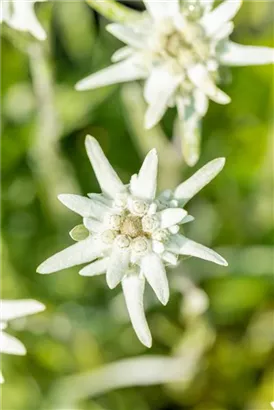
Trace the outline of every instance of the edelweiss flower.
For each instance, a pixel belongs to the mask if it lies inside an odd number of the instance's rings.
[[[64,194],[59,196],[60,201],[66,206],[83,217],[83,222],[88,234],[86,238],[56,254],[48,259],[38,267],[37,272],[44,274],[50,273],[79,264],[90,263],[78,272],[84,276],[91,276],[106,273],[107,284],[111,289],[115,287],[121,282],[128,310],[134,328],[141,342],[147,346],[151,346],[151,335],[145,318],[143,306],[143,295],[146,279],[152,287],[161,303],[167,304],[169,297],[169,287],[165,269],[165,265],[177,265],[180,255],[190,255],[223,265],[227,265],[226,261],[219,255],[210,249],[188,239],[179,233],[181,225],[194,219],[182,207],[204,186],[214,178],[224,166],[225,160],[221,158],[213,160],[205,166],[189,179],[177,187],[174,192],[166,191],[156,197],[157,175],[158,160],[156,150],[151,150],[146,157],[138,174],[133,175],[129,185],[124,185],[109,163],[98,143],[94,138],[87,136],[86,141],[87,152],[103,194],[88,194],[89,198],[76,195]],[[71,235],[74,237],[75,229]]]
[[[25,355],[26,351],[25,346],[17,339],[2,331],[7,327],[7,322],[16,318],[20,318],[29,315],[43,311],[46,308],[43,304],[34,300],[0,300],[0,352],[2,353],[18,355]],[[4,380],[1,371],[0,374],[0,383],[4,383]]]
[[[21,31],[25,31],[30,33],[39,40],[46,40],[46,33],[36,17],[34,9],[34,3],[37,1],[47,1],[45,0],[2,0],[1,3],[0,18],[0,22],[5,22],[14,29]]]
[[[179,0],[160,1],[156,0],[144,0],[148,13],[144,13],[138,21],[122,24],[111,24],[107,26],[108,31],[128,45],[118,50],[111,59],[115,64],[84,79],[76,84],[76,90],[92,89],[110,84],[141,79],[145,79],[144,96],[148,106],[145,119],[146,128],[150,128],[160,121],[168,107],[177,107],[178,115],[174,131],[182,136],[182,148],[184,157],[189,165],[194,165],[199,158],[200,120],[206,114],[208,106],[208,98],[220,104],[228,104],[231,98],[216,86],[218,79],[218,70],[221,65],[236,66],[274,63],[274,50],[267,47],[256,47],[240,45],[230,41],[229,36],[232,32],[234,27],[231,21],[241,6],[242,0],[227,0],[222,3],[212,10],[214,0],[207,0],[185,1],[181,8]]]

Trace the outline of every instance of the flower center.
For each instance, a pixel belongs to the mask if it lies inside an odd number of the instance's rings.
[[[117,238],[117,246],[118,244],[119,248],[124,249],[128,248],[130,245],[131,241],[129,237],[125,235],[119,235]]]
[[[122,222],[120,230],[121,234],[126,235],[132,238],[135,238],[143,234],[142,225],[142,220],[140,217],[129,214]]]
[[[170,63],[174,70],[179,73],[190,66],[199,62],[206,62],[210,56],[210,44],[201,25],[188,19],[184,18],[180,23],[180,25],[175,26],[175,23],[169,19],[165,19],[156,29],[156,34],[151,41],[151,49],[155,56]]]
[[[154,215],[145,215],[142,219],[142,227],[145,232],[150,233],[157,229],[159,226],[159,222],[158,218]]]
[[[148,210],[148,204],[144,201],[137,199],[133,199],[129,204],[129,209],[131,213],[139,217],[145,215]]]
[[[146,252],[148,249],[148,242],[146,238],[144,237],[139,237],[135,239],[134,239],[132,243],[132,249],[138,254]]]
[[[174,31],[172,34],[166,37],[166,41],[165,48],[168,54],[176,58],[178,51],[178,50],[182,49],[191,50],[191,46],[185,42],[183,36],[178,31]]]
[[[170,234],[169,230],[161,229],[161,217],[155,213],[158,205],[155,201],[151,203],[142,199],[130,196],[129,194],[120,194],[114,199],[113,206],[113,211],[104,215],[103,222],[104,230],[98,234],[105,245],[111,246],[114,244],[123,250],[127,251],[131,251],[131,263],[135,263],[140,257],[152,249],[156,252],[163,253],[165,248],[161,242],[166,242]]]

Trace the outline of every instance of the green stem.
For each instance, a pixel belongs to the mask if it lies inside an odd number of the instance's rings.
[[[37,102],[38,118],[36,135],[30,153],[34,172],[44,193],[43,198],[46,198],[45,209],[57,222],[60,216],[66,216],[66,210],[62,207],[58,206],[57,195],[63,192],[78,192],[79,188],[73,170],[61,151],[59,141],[62,130],[62,125],[59,120],[54,101],[54,94],[52,73],[50,65],[45,51],[40,44],[36,44],[29,47],[28,52],[34,91]]]
[[[37,178],[43,198],[42,204],[52,219],[59,221],[60,216],[67,217],[66,209],[58,205],[56,198],[60,192],[79,192],[79,187],[72,169],[66,158],[64,158],[60,149],[59,139],[63,128],[58,116],[55,104],[53,79],[52,72],[48,58],[48,51],[49,47],[48,42],[39,42],[28,33],[20,32],[12,29],[4,24],[1,28],[1,35],[9,41],[15,47],[28,56],[29,61],[33,87],[37,105],[37,126],[34,141],[30,151],[31,162],[34,174]]]
[[[86,0],[87,4],[100,14],[112,21],[123,23],[129,21],[134,21],[140,17],[141,13],[135,11],[113,0]]]
[[[16,31],[5,24],[2,24],[1,29],[1,37],[2,37],[8,40],[14,47],[18,49],[23,53],[28,53],[28,51],[29,47],[33,44],[37,43],[39,42],[28,33]]]

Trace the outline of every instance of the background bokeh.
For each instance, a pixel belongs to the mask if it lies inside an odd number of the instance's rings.
[[[26,357],[3,356],[2,363],[6,381],[3,387],[2,409],[10,410],[268,410],[274,397],[273,384],[273,347],[274,337],[273,294],[273,146],[271,116],[273,112],[273,67],[269,66],[223,69],[222,74],[222,87],[233,99],[229,106],[219,106],[212,103],[203,124],[202,156],[195,169],[188,169],[166,143],[166,135],[171,136],[174,111],[169,111],[161,125],[149,132],[143,130],[142,117],[145,108],[139,83],[108,87],[82,93],[74,91],[74,84],[88,74],[109,64],[111,55],[121,44],[104,30],[107,21],[82,2],[62,2],[36,4],[38,15],[49,34],[46,43],[37,43],[30,36],[14,32],[5,26],[2,31],[2,237],[2,297],[9,299],[34,298],[48,306],[46,311],[24,320],[13,321],[9,327],[10,334],[16,335],[29,349]],[[50,255],[72,243],[68,233],[76,224],[81,223],[80,218],[61,205],[56,198],[57,193],[75,193],[100,192],[84,148],[84,137],[88,133],[96,137],[113,165],[125,183],[139,167],[146,151],[155,144],[160,150],[160,188],[172,187],[214,157],[225,156],[228,162],[221,174],[188,205],[188,210],[196,220],[185,227],[187,236],[217,250],[229,261],[228,269],[192,258],[183,261],[178,269],[168,271],[172,289],[170,303],[165,307],[160,306],[150,291],[146,289],[147,316],[154,340],[152,349],[148,351],[136,338],[128,319],[120,288],[108,290],[104,277],[86,278],[79,276],[76,268],[46,276],[36,274],[36,267]],[[273,2],[245,2],[235,20],[234,40],[244,44],[274,46]],[[170,382],[164,366],[157,371],[160,384],[148,386],[145,381],[150,366],[139,361],[152,355],[168,358],[182,373],[181,381]],[[132,375],[119,368],[112,379],[106,364],[127,358],[132,359]],[[108,392],[106,380],[119,386]],[[142,9],[142,2],[131,2],[129,6]],[[105,372],[101,378],[93,371],[100,368]],[[121,388],[128,376],[129,387]]]

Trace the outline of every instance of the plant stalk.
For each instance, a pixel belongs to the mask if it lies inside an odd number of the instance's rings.
[[[62,130],[62,125],[59,120],[54,101],[54,92],[51,68],[45,51],[40,44],[34,44],[28,48],[30,68],[35,96],[36,96],[38,115],[36,134],[30,154],[34,173],[36,176],[42,191],[43,199],[46,198],[45,211],[50,212],[50,217],[58,221],[60,216],[66,216],[66,212],[65,208],[58,206],[57,195],[63,192],[78,192],[79,188],[73,170],[61,151],[59,141]]]
[[[137,12],[113,0],[86,0],[87,4],[100,14],[106,18],[112,21],[122,23],[130,21],[134,21],[140,18],[141,13]]]

